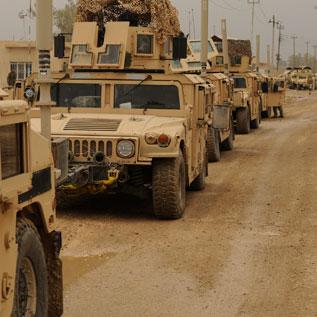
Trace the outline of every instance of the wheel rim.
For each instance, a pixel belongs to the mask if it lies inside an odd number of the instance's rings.
[[[18,287],[19,295],[19,309],[21,316],[30,317],[35,315],[36,311],[36,301],[37,297],[36,284],[36,278],[33,266],[31,260],[25,257],[21,260],[21,267],[19,273],[19,283]]]

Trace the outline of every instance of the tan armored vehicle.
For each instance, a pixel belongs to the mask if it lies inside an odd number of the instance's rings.
[[[146,190],[152,192],[154,212],[159,218],[174,219],[179,218],[184,214],[185,206],[186,187],[196,190],[203,189],[207,170],[206,151],[206,134],[207,130],[206,111],[206,101],[212,89],[200,76],[185,74],[174,74],[170,71],[170,64],[177,53],[177,44],[185,41],[186,54],[186,39],[173,39],[170,35],[162,42],[158,41],[157,31],[149,27],[132,27],[129,22],[110,22],[101,25],[95,22],[76,22],[74,28],[68,72],[52,72],[54,82],[51,89],[52,98],[57,104],[52,109],[53,114],[51,122],[53,138],[66,137],[69,141],[69,173],[67,179],[58,188],[59,193],[67,197],[112,192],[126,192],[139,195]],[[31,121],[34,128],[39,129],[40,123],[38,118]],[[63,46],[62,40],[59,47],[56,43],[55,50],[61,53]],[[32,115],[37,116],[36,109]]]
[[[0,150],[1,154],[0,185],[0,278],[1,285],[0,302],[0,317],[15,316],[62,316],[62,270],[59,255],[61,244],[61,235],[56,230],[55,197],[55,175],[49,141],[37,133],[30,129],[29,116],[26,101],[0,101]]]
[[[232,114],[233,86],[233,82],[228,76],[224,74],[223,55],[218,58],[219,53],[213,41],[210,39],[208,42],[208,54],[207,75],[204,79],[214,87],[212,97],[208,104],[209,123],[207,137],[207,150],[209,162],[215,162],[219,161],[221,156],[220,151],[223,150],[232,150],[234,146],[234,131]],[[201,40],[188,40],[188,50],[189,54],[187,58],[181,61],[180,65],[183,72],[200,74],[201,70]],[[228,107],[229,114],[227,117],[227,122],[223,122],[222,127],[215,127],[214,122],[214,109],[218,107]],[[180,67],[172,69],[176,72],[179,71]]]
[[[315,90],[316,88],[316,80],[315,75],[310,67],[298,67],[293,70],[290,74],[289,86],[291,89],[304,90]]]
[[[284,117],[284,111],[283,107],[285,103],[286,93],[286,83],[284,79],[280,78],[274,78],[262,75],[261,77],[260,90],[260,95],[262,114],[262,118],[270,118],[274,113],[274,117],[277,117],[279,112],[280,117]]]
[[[234,85],[233,109],[233,113],[236,123],[236,129],[237,133],[244,134],[248,134],[251,128],[254,129],[258,129],[260,125],[261,119],[261,107],[259,91],[259,78],[256,73],[250,72],[245,72],[243,73],[236,73],[233,75]]]

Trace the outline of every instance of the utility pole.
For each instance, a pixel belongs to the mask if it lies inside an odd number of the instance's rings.
[[[279,34],[278,45],[277,63],[277,72],[278,74],[281,58],[281,49],[282,35],[282,31],[284,28],[284,27],[280,22],[278,25]]]
[[[317,57],[317,45],[315,45],[313,46],[314,50],[314,67],[313,65],[314,73],[316,73],[317,71],[316,67]]]
[[[297,35],[296,37],[295,35],[291,37],[293,41],[293,68],[297,67],[296,66],[296,43]]]
[[[309,46],[310,42],[308,41],[304,42],[306,43],[306,56],[305,61],[306,65],[304,66],[308,66],[309,60]]]
[[[252,8],[252,12],[251,25],[251,42],[253,48],[254,38],[254,29],[255,7],[256,4],[260,4],[260,0],[248,0],[248,4],[251,4]]]
[[[273,15],[273,18],[269,20],[269,23],[272,23],[273,27],[272,38],[272,45],[271,49],[272,49],[271,55],[272,53],[271,58],[272,68],[274,68],[274,63],[275,47],[275,29],[276,27],[279,23],[276,19],[275,15]]]

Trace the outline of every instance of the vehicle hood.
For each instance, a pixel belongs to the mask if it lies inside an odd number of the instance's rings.
[[[175,129],[175,131],[184,124],[185,120],[184,118],[167,117],[161,117],[149,115],[145,115],[101,114],[66,114],[56,114],[52,115],[51,126],[52,136],[93,136],[134,137],[141,136],[148,132],[165,133]],[[33,118],[31,121],[32,128],[39,132],[40,130],[40,118]]]

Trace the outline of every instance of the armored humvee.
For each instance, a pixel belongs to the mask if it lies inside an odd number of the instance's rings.
[[[0,280],[1,284],[0,303],[0,315],[4,317],[11,316],[62,316],[62,269],[59,254],[61,246],[61,235],[56,229],[55,198],[55,175],[49,141],[30,128],[27,103],[23,101],[0,101],[0,216]]]
[[[175,74],[170,71],[170,64],[177,53],[176,49],[183,40],[169,37],[163,42],[158,41],[156,32],[151,27],[134,27],[128,22],[109,22],[102,26],[95,22],[76,22],[74,26],[68,71],[57,70],[51,74],[54,82],[51,88],[52,99],[57,103],[52,109],[52,138],[66,137],[69,141],[69,174],[65,181],[58,186],[58,193],[64,197],[80,196],[84,194],[89,194],[126,192],[138,195],[146,191],[152,191],[154,212],[159,218],[174,219],[182,217],[185,209],[185,189],[203,190],[207,171],[206,148],[207,121],[206,116],[206,101],[213,88],[200,77],[194,74]],[[58,44],[60,38],[56,39],[55,52],[64,47],[63,40]],[[39,118],[31,120],[34,128],[39,129]],[[37,116],[35,108],[33,116]]]
[[[223,64],[223,56],[219,58],[217,48],[212,40],[208,40],[208,54],[207,75],[205,79],[207,83],[213,85],[214,89],[212,100],[209,101],[208,106],[209,121],[207,136],[207,150],[209,162],[216,162],[220,160],[220,150],[232,150],[234,146],[234,132],[232,112],[233,88],[233,82],[228,76],[223,73],[224,69]],[[182,70],[183,72],[200,74],[201,70],[201,64],[200,60],[201,56],[201,40],[188,40],[188,54],[187,58],[181,61],[179,67],[173,67],[173,71],[176,72]],[[214,125],[214,111],[217,107],[227,107],[228,114],[226,122],[223,123],[221,128]]]
[[[251,128],[257,129],[259,127],[261,120],[261,107],[259,95],[259,79],[256,73],[250,70],[250,62],[252,55],[250,41],[236,40],[230,39],[228,42],[228,50],[229,60],[228,71],[231,75],[234,82],[233,87],[234,85],[233,93],[230,101],[232,104],[232,114],[235,124],[237,133],[249,133]],[[209,51],[208,58],[211,72],[224,72],[224,60],[226,52],[224,50],[225,46],[221,37],[213,36],[209,41]],[[200,41],[192,40],[189,42],[191,56],[195,58],[201,45]]]
[[[233,110],[233,115],[235,119],[236,123],[236,129],[238,133],[244,134],[248,134],[251,128],[254,129],[258,129],[260,125],[261,121],[261,111],[262,113],[259,91],[259,78],[257,74],[253,72],[242,72],[240,73],[236,73],[233,75],[234,85]]]
[[[289,84],[289,88],[291,89],[304,90],[315,90],[316,88],[316,79],[315,75],[310,67],[298,67],[293,69],[290,74]]]

